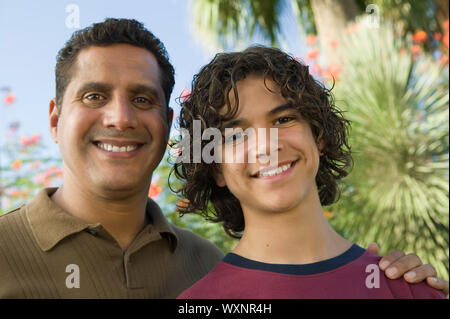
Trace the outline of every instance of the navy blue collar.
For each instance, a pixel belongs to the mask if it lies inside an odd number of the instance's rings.
[[[224,262],[237,266],[250,269],[262,270],[267,271],[285,274],[302,275],[311,275],[330,271],[349,263],[360,257],[366,250],[355,244],[353,244],[349,249],[340,255],[326,260],[307,264],[273,264],[260,262],[248,259],[233,253],[228,253],[223,259]]]

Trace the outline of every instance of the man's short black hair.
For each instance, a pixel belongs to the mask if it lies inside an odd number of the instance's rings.
[[[139,22],[133,19],[122,19],[108,18],[103,22],[94,24],[81,30],[76,31],[62,49],[58,53],[55,71],[56,89],[56,103],[59,109],[61,107],[65,91],[73,75],[73,66],[80,51],[91,46],[106,46],[116,44],[128,44],[146,49],[154,55],[157,61],[161,71],[161,85],[168,105],[174,84],[174,69],[169,60],[168,55],[163,43]]]

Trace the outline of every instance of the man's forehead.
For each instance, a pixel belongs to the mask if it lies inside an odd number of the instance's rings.
[[[88,82],[99,82],[106,83],[112,86],[121,85],[130,87],[130,83],[145,85],[157,89],[160,93],[162,100],[164,96],[162,89],[159,65],[152,53],[145,49],[126,44],[115,44],[107,46],[91,46],[80,51],[73,66],[71,83],[76,87],[82,86]]]

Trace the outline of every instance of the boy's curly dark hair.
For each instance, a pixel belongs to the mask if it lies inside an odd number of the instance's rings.
[[[198,74],[194,76],[191,93],[181,104],[179,123],[181,129],[187,129],[192,139],[193,135],[193,120],[201,120],[203,130],[209,127],[221,127],[224,122],[233,118],[237,111],[239,103],[236,83],[250,75],[257,75],[273,81],[280,89],[282,96],[290,103],[296,106],[301,115],[309,124],[316,141],[322,141],[324,146],[316,179],[321,205],[330,205],[336,200],[338,193],[337,181],[347,175],[352,164],[350,149],[347,140],[349,123],[335,106],[331,91],[311,76],[308,67],[287,54],[277,49],[260,46],[253,46],[241,52],[217,54],[211,62],[202,68]],[[214,222],[223,222],[224,229],[232,237],[239,238],[245,226],[243,213],[239,200],[225,187],[218,187],[214,178],[221,164],[193,163],[192,158],[193,141],[191,140],[191,157],[190,163],[181,162],[175,163],[173,169],[176,176],[185,183],[176,191],[188,200],[178,207],[181,214],[190,213],[197,213]],[[228,95],[231,89],[234,93],[236,105],[231,105]],[[219,113],[225,107],[225,115]],[[210,141],[202,141],[202,147]]]

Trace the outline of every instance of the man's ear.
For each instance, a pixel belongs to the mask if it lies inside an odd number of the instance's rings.
[[[54,98],[50,100],[49,107],[49,114],[50,132],[51,136],[55,143],[58,143],[57,133],[59,117],[59,111],[57,106],[56,105],[56,101]]]
[[[170,132],[173,120],[174,114],[173,109],[168,106],[167,105],[168,109],[167,113],[168,119],[167,117],[168,125],[168,136],[170,136]]]

